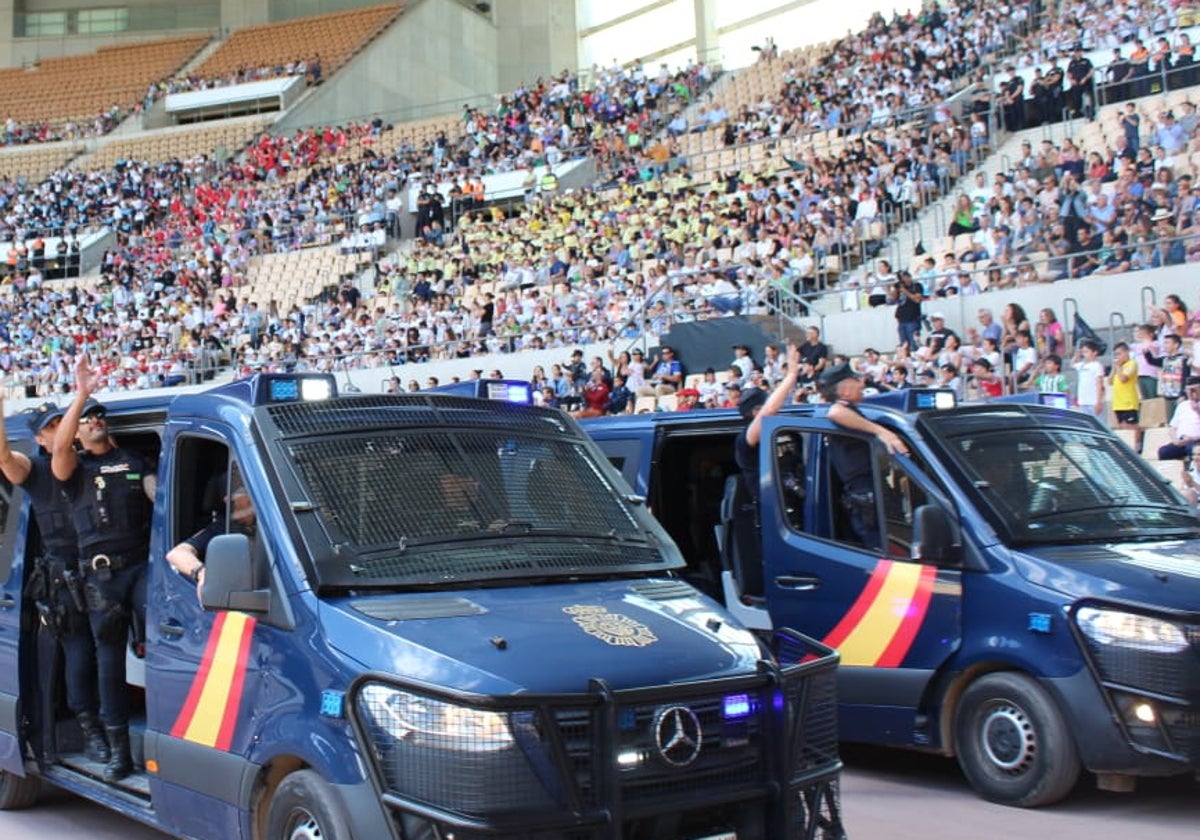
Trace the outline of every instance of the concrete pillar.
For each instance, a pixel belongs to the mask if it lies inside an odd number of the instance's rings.
[[[716,23],[716,0],[694,0],[694,6],[697,60],[711,64],[718,61],[720,57],[719,40]]]
[[[11,67],[14,63],[14,55],[13,44],[14,30],[15,0],[0,0],[0,67]]]

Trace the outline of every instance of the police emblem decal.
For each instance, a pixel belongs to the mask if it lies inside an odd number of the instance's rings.
[[[563,609],[584,632],[612,646],[631,647],[644,647],[655,643],[659,640],[652,631],[643,624],[621,614],[611,613],[603,606],[572,605]]]
[[[660,760],[673,767],[685,767],[691,764],[700,754],[703,736],[701,724],[698,717],[690,708],[683,706],[667,706],[657,710],[654,717],[652,730],[656,752]]]

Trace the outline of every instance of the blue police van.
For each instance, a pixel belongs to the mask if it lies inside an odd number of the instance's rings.
[[[760,508],[746,503],[732,452],[743,422],[731,409],[587,419],[583,425],[689,558],[685,578],[723,603],[750,628],[792,627],[839,650],[840,735],[844,740],[916,748],[956,757],[972,786],[987,799],[1019,806],[1047,805],[1068,795],[1086,768],[1106,790],[1129,790],[1139,776],[1195,774],[1200,766],[1200,519],[1164,481],[1098,421],[1041,399],[958,406],[952,392],[916,389],[863,399],[862,413],[904,438],[911,454],[893,457],[871,440],[874,517],[881,549],[867,550],[853,530],[829,453],[836,436],[854,435],[830,422],[825,406],[795,405],[763,421],[760,455]]]
[[[22,590],[40,539],[24,493],[5,484],[0,492],[0,808],[31,806],[43,782],[65,788],[178,837],[262,840],[377,838],[661,838],[741,840],[843,836],[837,790],[836,653],[797,634],[781,630],[766,643],[677,575],[685,565],[679,550],[576,424],[560,412],[516,404],[513,389],[492,401],[441,394],[340,396],[330,376],[263,374],[198,393],[151,394],[106,402],[115,439],[158,465],[145,618],[127,653],[137,772],[113,784],[84,753],[80,730],[64,706],[61,653]],[[217,499],[237,499],[244,526],[215,537],[206,549],[203,587],[173,571],[164,557],[172,547],[223,515],[206,489],[217,475],[227,482]],[[33,442],[12,422],[13,447],[28,453]]]

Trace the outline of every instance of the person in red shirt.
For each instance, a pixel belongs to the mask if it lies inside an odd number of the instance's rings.
[[[696,410],[700,396],[699,390],[692,388],[684,388],[676,393],[677,401],[675,411],[687,411]]]
[[[589,381],[582,389],[583,407],[571,413],[572,417],[581,418],[599,417],[605,414],[611,389],[604,378],[603,369],[593,369]]]

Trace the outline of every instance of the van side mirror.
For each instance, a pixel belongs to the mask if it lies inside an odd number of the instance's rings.
[[[255,576],[252,564],[250,540],[245,534],[231,534],[217,535],[209,544],[205,553],[205,572],[201,595],[202,606],[207,610],[233,610],[245,612],[266,613],[270,605],[269,589],[255,589]]]
[[[960,562],[961,546],[956,544],[953,526],[947,513],[941,506],[933,504],[919,505],[913,513],[912,559],[937,564],[955,564]]]

